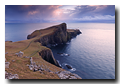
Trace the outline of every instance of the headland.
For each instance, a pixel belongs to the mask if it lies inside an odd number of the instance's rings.
[[[43,29],[39,30],[35,30],[34,32],[27,36],[27,40],[17,41],[18,42],[6,41],[5,44],[5,56],[6,62],[5,71],[5,78],[8,79],[80,79],[82,78],[77,75],[78,74],[74,74],[61,68],[61,67],[54,57],[52,52],[50,48],[48,47],[51,47],[53,45],[65,44],[66,43],[74,37],[81,33],[79,29],[67,29],[67,27],[66,23],[64,23],[57,25],[53,26]]]

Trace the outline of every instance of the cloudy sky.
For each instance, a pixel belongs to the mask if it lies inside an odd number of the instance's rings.
[[[5,5],[5,22],[8,23],[31,23],[48,22],[115,22],[115,5]]]

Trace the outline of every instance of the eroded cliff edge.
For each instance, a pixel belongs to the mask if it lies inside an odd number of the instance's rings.
[[[68,41],[72,38],[78,35],[79,34],[81,34],[81,31],[78,29],[67,29],[67,27],[66,23],[64,23],[57,25],[53,26],[43,29],[39,30],[35,30],[34,32],[27,36],[27,39],[30,39],[35,38],[34,42],[39,42],[44,46],[50,47],[48,46],[59,44],[57,45],[67,43],[67,41]],[[59,63],[56,61],[51,50],[49,49],[45,49],[39,52],[39,53],[42,58],[47,61],[59,67],[60,67]]]

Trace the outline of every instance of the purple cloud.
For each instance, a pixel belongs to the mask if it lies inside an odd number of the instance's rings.
[[[71,22],[82,21],[86,21],[103,20],[114,20],[115,18],[115,6],[113,5],[91,5],[93,6],[89,5],[62,5],[64,6],[60,5],[6,5],[5,8],[5,21],[8,22]]]

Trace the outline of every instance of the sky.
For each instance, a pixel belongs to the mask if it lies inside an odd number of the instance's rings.
[[[115,20],[115,5],[5,5],[5,23],[38,23],[55,22],[113,22],[114,24]]]

